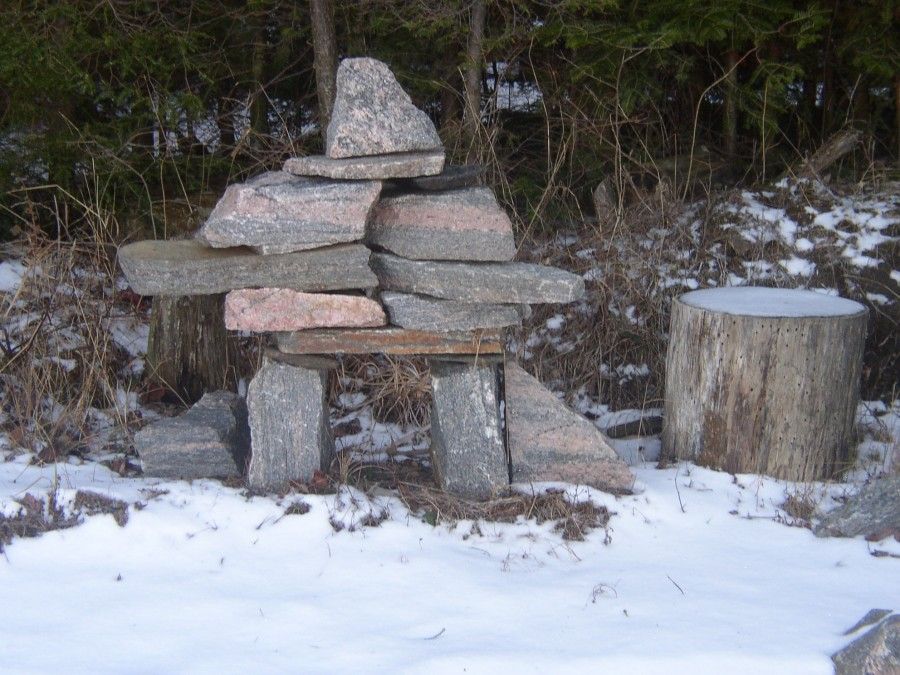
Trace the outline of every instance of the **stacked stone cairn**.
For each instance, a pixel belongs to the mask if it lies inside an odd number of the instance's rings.
[[[287,159],[284,168],[229,187],[193,241],[143,241],[121,248],[119,261],[133,289],[141,295],[226,294],[225,319],[227,329],[271,334],[270,346],[246,396],[251,441],[246,480],[254,490],[274,489],[289,480],[306,480],[329,466],[333,452],[326,399],[327,372],[336,353],[424,354],[429,357],[433,389],[432,462],[439,484],[448,491],[469,498],[486,498],[504,493],[513,481],[564,480],[621,492],[630,490],[634,478],[592,424],[561,406],[556,397],[515,364],[503,364],[502,329],[519,324],[530,303],[568,303],[583,297],[582,278],[550,267],[511,261],[516,252],[511,223],[490,189],[480,186],[480,166],[445,167],[445,152],[431,119],[412,103],[384,63],[360,57],[340,63],[333,117],[327,129],[326,155]],[[137,434],[136,445],[147,474],[200,478],[193,465],[209,475],[212,455],[223,457],[221,474],[240,475],[247,452],[231,420],[240,415],[233,396],[207,397],[185,416],[151,425]],[[186,419],[201,421],[204,442],[180,443]],[[209,409],[218,404],[228,421],[209,423]],[[194,464],[185,454],[200,452],[205,461]]]

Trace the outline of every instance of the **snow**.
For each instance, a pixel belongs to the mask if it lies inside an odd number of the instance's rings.
[[[816,264],[802,258],[793,255],[791,258],[780,261],[781,266],[791,275],[809,277],[815,273],[816,269]]]
[[[643,466],[635,471],[645,490],[640,496],[617,498],[585,488],[567,488],[579,499],[592,499],[614,510],[609,533],[594,530],[584,542],[564,542],[548,523],[428,525],[390,496],[369,497],[349,487],[329,496],[251,497],[213,481],[180,482],[122,478],[93,463],[35,468],[20,458],[0,465],[0,504],[4,513],[26,491],[44,495],[58,479],[60,500],[70,501],[79,487],[142,505],[122,528],[108,515],[92,516],[80,527],[13,541],[0,561],[0,603],[5,615],[0,661],[18,673],[223,672],[316,672],[561,672],[719,673],[831,673],[830,654],[849,640],[840,634],[871,608],[898,606],[897,559],[871,556],[872,546],[861,540],[816,539],[808,530],[785,526],[779,506],[793,485],[753,476],[732,476],[685,465],[663,471]],[[285,515],[288,507],[301,501],[312,507],[306,515]],[[363,525],[366,516],[389,518],[376,528]]]
[[[829,296],[812,291],[755,287],[733,287],[700,290],[681,295],[680,301],[690,306],[712,312],[749,316],[776,317],[790,318],[852,315],[866,310],[863,305],[847,299]]]
[[[7,260],[0,263],[0,292],[14,293],[19,289],[23,277],[28,270],[21,260]]]
[[[566,318],[561,314],[557,314],[552,317],[546,320],[546,325],[549,330],[561,330],[564,326]]]

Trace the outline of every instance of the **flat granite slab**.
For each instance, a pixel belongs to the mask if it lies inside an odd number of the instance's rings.
[[[245,182],[229,186],[198,234],[199,238],[214,247],[252,246],[262,253],[280,253],[318,248],[362,239],[369,214],[380,193],[380,181],[336,181],[317,178],[302,178],[279,170],[263,174]]]
[[[490,189],[485,186],[438,192],[418,192],[382,198],[373,209],[366,236],[366,243],[407,258],[423,260],[483,261],[511,261],[516,252],[511,221]]]
[[[566,303],[581,299],[584,294],[584,281],[581,277],[557,268],[527,263],[513,262],[496,263],[411,260],[384,253],[372,253],[370,263],[379,280],[380,289],[427,295],[445,299],[472,302],[505,304]]]
[[[401,355],[430,354],[440,355],[461,354],[503,354],[502,334],[498,331],[484,331],[451,333],[422,331],[389,327],[366,329],[313,329],[300,331],[275,333],[277,347],[282,352],[296,354],[364,354],[377,353]]]
[[[437,299],[426,296],[393,292],[384,292],[379,296],[390,318],[390,324],[409,329],[437,331],[467,331],[481,329],[493,329],[521,325],[520,306],[463,302]]]
[[[259,332],[302,330],[314,328],[369,327],[382,326],[387,323],[385,312],[379,303],[363,296],[332,294],[315,294],[278,288],[246,289],[229,292],[225,299],[224,317],[226,329]]]
[[[132,289],[140,295],[202,295],[222,293],[237,289],[259,287],[278,287],[311,292],[371,288],[377,286],[377,278],[369,267],[370,250],[360,244],[349,244],[284,254],[262,256],[245,247],[231,248],[212,248],[196,240],[147,241],[128,244],[118,250],[119,263]]]
[[[373,180],[403,178],[414,178],[439,174],[444,167],[445,155],[443,149],[424,152],[415,152],[333,159],[322,155],[308,156],[288,159],[283,166],[283,171],[298,176],[312,176],[343,180]]]

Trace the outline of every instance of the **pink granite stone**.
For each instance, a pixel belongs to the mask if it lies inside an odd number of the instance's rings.
[[[333,159],[442,149],[442,144],[433,123],[427,114],[414,106],[409,96],[401,87],[387,65],[372,58],[351,58],[341,61],[336,74],[336,93],[331,119],[326,130],[326,155]]]
[[[228,329],[258,332],[289,331],[317,328],[362,327],[378,327],[386,324],[386,317],[380,303],[362,296],[305,293],[288,289],[263,288],[231,291],[227,294],[225,304],[225,322]]]
[[[631,493],[635,479],[628,467],[617,455],[604,436],[590,421],[567,408],[556,396],[517,364],[510,362],[505,367],[505,407],[509,449],[513,482],[559,481],[576,484],[582,484],[617,494]]]
[[[489,188],[473,187],[442,192],[420,192],[382,198],[374,207],[367,234],[368,243],[407,258],[423,260],[502,261],[512,260],[516,252],[511,221]]]

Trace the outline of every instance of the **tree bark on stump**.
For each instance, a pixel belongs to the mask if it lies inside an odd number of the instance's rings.
[[[858,303],[805,291],[759,288],[724,288],[688,293],[674,301],[667,358],[665,417],[662,440],[664,457],[690,459],[702,465],[735,473],[761,473],[789,480],[804,481],[830,478],[848,465],[852,448],[868,310]]]
[[[229,340],[224,323],[224,294],[189,296],[155,296],[152,303],[146,370],[151,381],[161,385],[175,394],[182,402],[191,404],[199,400],[205,392],[233,388],[233,373],[228,367],[230,360]]]

